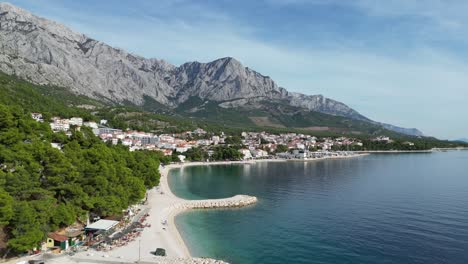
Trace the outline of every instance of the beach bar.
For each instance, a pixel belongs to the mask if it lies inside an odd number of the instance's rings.
[[[85,229],[86,233],[93,233],[99,231],[108,231],[120,223],[118,221],[101,219],[103,220],[99,220],[91,224],[86,226]]]

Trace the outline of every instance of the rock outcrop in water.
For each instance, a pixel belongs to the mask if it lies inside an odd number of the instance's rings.
[[[209,63],[191,62],[177,67],[162,60],[144,58],[110,46],[80,33],[75,32],[61,24],[36,16],[27,11],[7,3],[0,3],[0,71],[16,75],[38,84],[51,84],[69,88],[76,93],[108,101],[120,103],[129,102],[139,105],[143,104],[147,97],[166,107],[174,108],[193,97],[216,102],[223,108],[236,108],[248,105],[252,107],[262,101],[275,102],[313,111],[369,122],[373,124],[381,124],[370,120],[344,104],[320,95],[307,95],[290,92],[276,84],[271,78],[245,67],[238,61],[232,58],[222,58]],[[413,135],[423,135],[419,130],[407,129],[384,124],[387,129]]]

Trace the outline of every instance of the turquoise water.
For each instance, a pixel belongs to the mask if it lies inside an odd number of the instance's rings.
[[[188,167],[171,171],[169,180],[172,190],[179,196],[191,199],[220,198],[241,193],[258,196],[259,204],[241,209],[191,211],[178,216],[176,222],[193,255],[218,258],[234,263],[435,263],[468,263],[468,151],[455,151],[443,153],[425,154],[372,155],[353,159],[306,162],[260,163],[249,165],[219,165]]]

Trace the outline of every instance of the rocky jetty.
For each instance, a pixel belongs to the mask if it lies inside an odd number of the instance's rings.
[[[179,203],[174,205],[174,209],[200,209],[221,208],[240,207],[247,206],[253,204],[257,202],[257,198],[255,196],[243,195],[237,195],[229,198],[219,199],[195,200],[188,201]]]
[[[207,258],[179,258],[161,257],[157,257],[156,259],[155,257],[155,262],[140,262],[143,264],[147,263],[148,264],[158,263],[165,264],[227,264],[229,263],[219,260],[218,260]]]

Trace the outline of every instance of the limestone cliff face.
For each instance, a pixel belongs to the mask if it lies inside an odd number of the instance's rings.
[[[245,103],[254,100],[266,99],[281,100],[285,101],[294,106],[300,107],[315,111],[331,114],[357,118],[364,120],[366,119],[358,113],[344,104],[325,97],[321,95],[315,95],[311,96],[298,93],[289,92],[285,89],[278,86],[270,77],[264,76],[257,72],[243,66],[240,62],[233,58],[222,58],[209,63],[190,62],[184,64],[173,71],[172,78],[168,79],[168,83],[178,91],[177,96],[178,102],[182,102],[191,96],[197,96],[204,99],[215,101],[234,101],[234,103],[223,105],[241,106]]]
[[[215,101],[222,101],[246,98],[260,97],[269,98],[279,98],[287,92],[283,89],[280,89],[273,80],[245,67],[238,61],[233,58],[222,58],[209,63],[190,62],[182,65],[173,71],[173,77],[167,81],[172,86],[178,91],[177,96],[177,101],[182,102],[191,96],[197,96],[204,99]]]
[[[190,62],[177,67],[162,60],[144,58],[113,47],[76,32],[60,24],[34,15],[27,11],[6,3],[0,3],[0,71],[10,74],[14,74],[35,83],[42,84],[51,84],[68,88],[76,93],[117,103],[130,102],[139,105],[143,103],[145,95],[170,108],[174,108],[194,96],[206,100],[219,102],[220,106],[227,108],[242,107],[247,104],[251,105],[264,100],[284,103],[314,111],[366,121],[373,122],[344,104],[318,95],[307,95],[289,92],[275,83],[272,79],[246,67],[233,58],[223,58],[208,63]],[[418,131],[408,130],[410,134],[421,133]],[[401,127],[398,132],[407,131]]]
[[[170,103],[166,98],[175,91],[164,80],[164,73],[173,68],[173,66],[157,59],[147,59],[130,54],[120,49],[113,48],[101,42],[92,39],[82,34],[77,33],[62,25],[33,15],[26,11],[6,3],[0,3],[0,70],[10,74],[14,74],[39,84],[52,84],[69,88],[80,94],[96,97],[102,97],[115,101],[128,100],[135,103],[141,103],[144,95],[148,95],[165,104]]]

